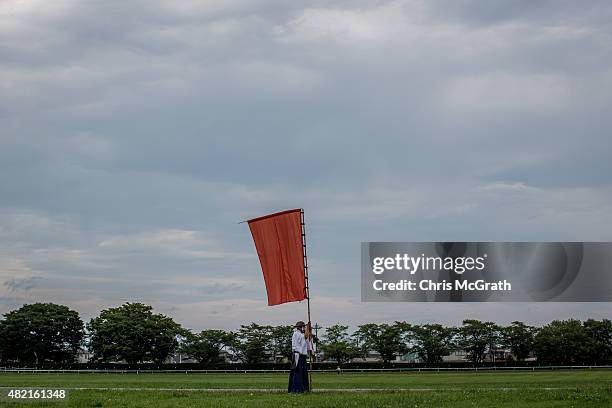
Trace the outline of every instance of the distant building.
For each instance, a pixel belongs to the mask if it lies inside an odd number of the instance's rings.
[[[467,354],[464,350],[460,349],[452,352],[448,355],[444,356],[442,356],[442,361],[445,362],[464,362],[469,359],[468,358]]]
[[[381,354],[375,351],[370,351],[364,356],[356,357],[351,359],[349,362],[353,363],[370,362],[378,362],[382,360],[380,355]],[[329,359],[332,360],[334,359]]]
[[[175,364],[192,363],[198,363],[198,361],[190,356],[186,354],[182,353],[175,353],[168,358],[167,363]],[[220,356],[223,363],[232,363],[234,362],[231,355],[226,351],[221,351]]]
[[[494,353],[488,352],[483,356],[483,362],[489,362],[504,361],[512,358],[511,350],[499,348]],[[454,351],[448,355],[442,357],[443,362],[462,362],[469,361],[469,354],[464,350],[460,349]]]
[[[76,355],[76,361],[79,363],[88,363],[93,356],[93,353],[92,353],[87,350],[83,348],[79,348]]]
[[[396,361],[396,362],[409,363],[417,363],[421,362],[421,360],[418,356],[418,354],[413,352],[410,352],[400,356],[399,355]]]
[[[171,355],[167,361],[167,362],[172,364],[191,363],[197,363],[197,361],[189,356],[186,355],[182,353],[176,353],[172,355]]]

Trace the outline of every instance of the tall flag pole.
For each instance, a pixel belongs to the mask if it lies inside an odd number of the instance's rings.
[[[310,301],[310,289],[308,271],[304,210],[300,208],[279,212],[248,220],[248,224],[253,238],[263,273],[268,299],[268,305],[275,305],[307,299],[308,332],[312,337],[312,331]],[[309,356],[311,372],[312,366],[313,342],[309,340],[311,352]],[[309,371],[309,386],[312,391],[311,375]]]
[[[307,308],[307,312],[308,328],[310,336],[312,335],[311,313],[310,304],[310,291],[308,269],[307,255],[306,236],[306,231],[304,211],[303,209],[300,209],[301,215],[302,237],[303,246],[304,268],[305,284],[306,290]],[[313,355],[315,351],[314,348],[314,338],[313,340],[311,336],[311,352],[309,354],[309,364],[310,368],[308,373],[309,375],[309,390],[312,391],[312,378],[311,374],[313,367]]]

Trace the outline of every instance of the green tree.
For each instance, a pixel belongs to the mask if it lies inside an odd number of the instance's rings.
[[[441,362],[443,356],[449,355],[455,347],[454,341],[455,329],[446,327],[439,324],[427,324],[412,326],[411,331],[412,332],[411,351],[415,352],[422,361],[429,364]]]
[[[140,303],[127,303],[119,307],[103,310],[98,317],[92,319],[88,325],[89,337],[89,346],[94,355],[93,360],[108,361],[124,360],[130,364],[134,364],[145,361],[153,361],[161,364],[165,359],[178,348],[178,337],[186,334],[186,331],[169,317],[151,312],[153,307]]]
[[[272,351],[273,357],[275,361],[278,356],[281,356],[290,360],[292,351],[292,336],[294,328],[290,325],[281,325],[272,327],[270,333],[270,346]]]
[[[582,323],[588,335],[594,341],[594,347],[591,360],[595,363],[607,363],[612,357],[612,321],[608,319],[603,319],[601,321],[590,319]]]
[[[272,329],[271,326],[261,325],[254,323],[247,325],[242,325],[238,332],[230,333],[229,349],[233,352],[235,358],[240,361],[249,364],[256,364],[266,360],[269,351],[271,355],[271,333]]]
[[[387,324],[365,324],[359,326],[353,336],[359,340],[359,347],[362,355],[364,350],[372,350],[379,353],[384,363],[387,363],[395,359],[395,357],[402,354],[406,351],[406,347],[402,339],[402,330],[400,325],[396,324],[391,325]]]
[[[542,327],[535,336],[534,348],[538,361],[551,364],[578,364],[588,362],[592,359],[593,351],[597,344],[579,320],[570,319],[562,321],[556,320]]]
[[[358,349],[354,342],[350,337],[348,333],[348,326],[336,324],[328,327],[322,339],[321,348],[326,358],[330,358],[335,360],[340,364],[345,362],[358,355],[359,355]]]
[[[20,309],[4,314],[4,320],[0,321],[0,353],[4,361],[16,361],[26,364],[36,364],[48,362],[61,363],[70,363],[74,361],[84,336],[83,323],[76,311],[70,310],[67,306],[48,303],[36,303],[22,306]]]
[[[534,327],[526,325],[519,321],[513,321],[510,326],[503,327],[501,330],[501,341],[504,346],[510,349],[515,359],[519,361],[524,361],[529,355],[533,351],[535,334],[537,330]]]
[[[231,343],[232,336],[223,330],[204,330],[197,334],[188,333],[185,340],[180,347],[180,351],[190,356],[206,366],[214,366],[222,362],[221,353],[226,346]]]
[[[488,339],[487,350],[492,361],[495,362],[496,360],[496,354],[502,341],[501,332],[501,327],[493,322],[485,322],[485,327],[488,333]]]
[[[487,351],[491,349],[491,345],[495,344],[497,340],[497,326],[491,322],[482,322],[478,320],[466,319],[458,331],[458,347],[466,351],[468,359],[474,363],[479,363],[483,361]]]

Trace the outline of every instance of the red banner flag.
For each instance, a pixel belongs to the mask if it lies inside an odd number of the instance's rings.
[[[274,305],[306,299],[306,285],[305,278],[301,215],[301,209],[293,209],[249,220],[248,224],[256,247],[262,269],[268,297],[268,305]]]

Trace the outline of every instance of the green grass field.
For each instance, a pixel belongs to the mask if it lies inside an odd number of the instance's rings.
[[[227,407],[246,406],[272,408],[279,407],[454,407],[612,407],[612,370],[565,370],[559,371],[470,372],[448,373],[344,373],[340,375],[329,373],[313,373],[313,385],[319,392],[303,395],[286,395],[287,376],[283,374],[34,374],[0,373],[0,387],[12,387],[69,388],[69,399],[64,402],[14,402],[0,401],[2,407],[47,406],[92,407]]]

